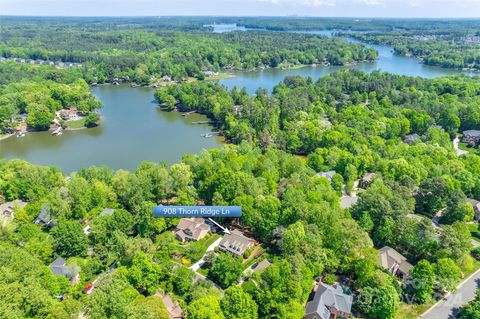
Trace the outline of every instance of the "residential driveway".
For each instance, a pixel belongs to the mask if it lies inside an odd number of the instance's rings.
[[[191,266],[190,265],[190,269],[196,272],[201,266],[204,262],[204,257],[201,258],[201,259]],[[215,247],[219,246],[220,243],[223,237],[221,237],[219,238],[207,248],[206,252],[212,251],[216,248]]]
[[[446,300],[442,300],[421,316],[421,318],[426,319],[453,319],[457,318],[456,314],[461,306],[462,306],[474,299],[476,290],[480,287],[480,270],[479,270],[471,276],[458,287],[456,292],[448,296]]]

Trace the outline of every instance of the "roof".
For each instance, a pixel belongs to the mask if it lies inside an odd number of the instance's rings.
[[[362,179],[362,181],[366,182],[370,182],[374,179],[376,174],[374,173],[366,173]]]
[[[405,136],[404,138],[404,142],[413,142],[421,137],[419,135],[415,133],[416,134],[410,134]]]
[[[474,208],[475,209],[480,210],[480,201],[479,201],[475,199],[467,198],[467,200]]]
[[[0,205],[0,214],[5,215],[12,215],[13,211],[14,208],[17,207],[23,208],[24,207],[28,204],[27,203],[20,200],[13,200],[15,201],[7,202],[5,203]]]
[[[100,216],[107,215],[113,215],[114,211],[114,209],[109,208],[105,208],[100,214]]]
[[[330,170],[332,171],[320,172],[315,175],[319,177],[324,177],[328,179],[329,180],[331,180],[334,174],[335,176],[336,172],[335,170]]]
[[[467,130],[463,132],[463,135],[466,136],[466,135],[476,137],[480,137],[480,130]]]
[[[59,257],[53,261],[50,265],[50,268],[53,274],[70,278],[72,277],[72,272],[68,266],[67,267],[66,262],[63,258]]]
[[[381,266],[386,269],[391,270],[397,266],[403,273],[407,274],[413,266],[409,263],[405,257],[399,253],[394,249],[388,246],[385,246],[379,250],[380,254],[379,261]]]
[[[238,255],[242,254],[249,248],[254,244],[254,240],[244,236],[239,230],[232,230],[229,234],[225,234],[220,243],[220,247],[222,247],[227,250]]]
[[[204,237],[211,229],[209,225],[205,223],[204,218],[199,217],[195,218],[182,218],[177,226],[176,231],[175,229],[175,234],[183,240],[187,238],[198,240]]]
[[[164,295],[162,298],[162,300],[166,308],[170,318],[173,319],[179,318],[183,318],[182,315],[182,310],[178,304],[173,301],[169,295]]]
[[[350,313],[353,301],[353,297],[349,295],[343,294],[343,289],[339,286],[332,286],[320,283],[316,292],[313,300],[307,303],[306,312],[307,315],[313,314],[317,314],[322,319],[329,319],[331,314],[330,308],[334,308],[339,311],[346,313]]]
[[[47,203],[43,203],[45,204],[42,204],[40,213],[37,218],[36,220],[36,224],[37,223],[41,222],[45,224],[49,224],[51,221],[51,212],[50,205]]]

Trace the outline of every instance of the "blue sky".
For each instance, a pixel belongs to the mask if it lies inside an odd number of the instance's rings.
[[[480,0],[0,0],[0,15],[96,16],[154,16],[177,15],[206,15],[229,16],[276,16],[297,15],[301,16],[360,17],[480,17]]]

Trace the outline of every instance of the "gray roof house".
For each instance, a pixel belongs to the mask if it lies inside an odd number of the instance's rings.
[[[109,208],[105,208],[100,214],[100,216],[109,215],[113,215],[114,211],[114,209]]]
[[[335,170],[330,170],[332,171],[320,172],[315,175],[318,177],[322,177],[326,178],[330,183],[334,174],[335,176],[336,172]]]
[[[247,250],[251,248],[254,244],[254,240],[244,236],[241,232],[237,230],[232,230],[229,234],[225,234],[221,241],[219,245],[219,249],[223,251],[227,251],[231,253],[235,256],[241,256]]]
[[[79,282],[79,274],[74,271],[71,267],[67,266],[66,262],[63,258],[59,257],[53,261],[50,265],[50,269],[51,269],[53,275],[62,276],[63,276],[68,279],[69,279],[72,285]]]
[[[47,203],[43,203],[45,204],[42,204],[40,213],[36,219],[35,218],[35,223],[37,224],[41,224],[50,225],[52,221],[51,210],[50,205]]]
[[[477,146],[480,145],[480,130],[467,130],[463,132],[463,141],[473,146]]]
[[[362,179],[361,182],[361,187],[364,189],[366,189],[370,184],[375,179],[376,175],[375,173],[366,173]]]
[[[474,219],[478,221],[479,219],[480,221],[480,201],[473,199],[468,198],[467,200],[473,207],[475,214],[475,215]]]
[[[348,318],[351,312],[353,297],[343,293],[343,289],[339,285],[333,286],[327,285],[323,283],[320,283],[313,299],[306,304],[306,313],[303,319],[325,319]]]
[[[178,224],[174,232],[177,239],[181,241],[197,241],[205,237],[210,230],[211,230],[210,225],[206,224],[204,218],[199,217],[197,218],[182,218]]]
[[[405,257],[399,253],[394,249],[388,246],[385,246],[379,250],[380,255],[379,260],[380,266],[389,271],[392,275],[396,275],[404,278],[409,275],[409,273],[413,266],[409,263]]]
[[[416,142],[420,137],[419,135],[415,133],[416,134],[410,134],[405,136],[403,140],[403,142],[410,145]]]

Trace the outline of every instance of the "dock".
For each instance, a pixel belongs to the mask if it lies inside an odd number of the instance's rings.
[[[182,113],[182,116],[186,116],[185,117],[190,115],[194,113],[196,113],[196,111],[188,111],[190,112],[186,112]]]

